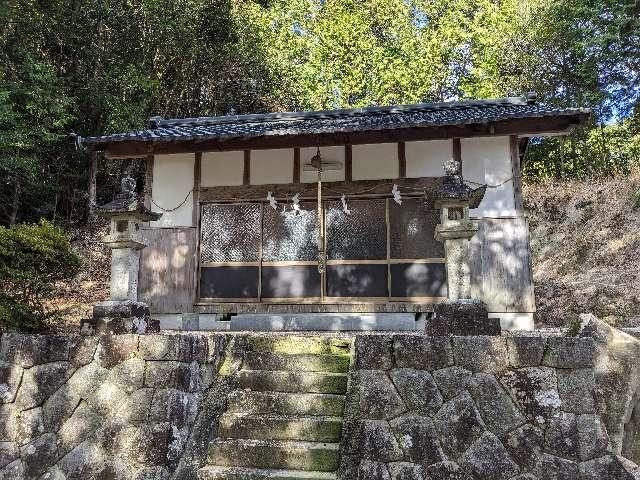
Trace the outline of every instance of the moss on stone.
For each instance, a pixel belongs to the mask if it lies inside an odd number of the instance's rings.
[[[256,351],[267,351],[276,353],[293,354],[350,354],[351,348],[351,342],[345,339],[335,338],[311,337],[296,336],[274,337],[250,336],[247,343],[250,349]]]

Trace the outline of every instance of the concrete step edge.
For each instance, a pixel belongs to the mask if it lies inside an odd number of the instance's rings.
[[[207,457],[207,463],[213,465],[257,468],[262,469],[274,469],[335,472],[339,467],[339,444],[334,442],[316,442],[289,440],[223,439],[218,437],[209,443]]]
[[[250,369],[257,369],[271,371],[289,371],[322,373],[327,372],[340,373],[344,373],[348,371],[351,360],[351,355],[347,353],[332,353],[310,354],[279,352],[250,351],[245,354],[243,361],[243,367]]]
[[[299,480],[337,480],[336,474],[332,472],[325,472],[294,470],[266,469],[262,469],[235,467],[208,466],[200,469],[198,473],[199,480]]]
[[[280,440],[267,440],[245,439],[230,439],[217,437],[210,441],[210,446],[217,444],[225,444],[252,447],[252,446],[261,447],[263,446],[277,448],[293,448],[302,450],[317,449],[321,449],[339,451],[339,443],[335,442],[314,442],[302,441]]]
[[[274,370],[252,370],[248,369],[239,371],[236,378],[241,389],[249,389],[256,391],[288,392],[295,393],[331,393],[342,394],[346,393],[348,374],[344,373],[322,372],[301,372]]]
[[[246,412],[257,415],[263,414],[288,415],[326,415],[329,411],[335,416],[340,416],[344,413],[345,395],[333,393],[302,393],[236,390],[229,396],[228,412]]]
[[[347,377],[348,372],[304,372],[300,371],[280,370],[272,370],[250,369],[241,369],[239,373],[249,373],[254,374],[261,373],[267,375],[273,374],[292,375],[302,375],[306,377],[310,375],[314,375],[330,377]]]
[[[309,415],[292,415],[270,414],[260,414],[242,413],[226,412],[221,415],[220,419],[227,417],[238,419],[246,418],[247,419],[254,419],[258,420],[262,419],[267,420],[279,420],[288,421],[307,420],[321,422],[343,422],[343,417],[337,416]]]
[[[327,337],[319,335],[306,336],[302,335],[290,334],[292,335],[275,336],[251,335],[244,339],[245,348],[250,352],[263,352],[297,354],[350,354],[352,340],[346,338],[334,337]]]

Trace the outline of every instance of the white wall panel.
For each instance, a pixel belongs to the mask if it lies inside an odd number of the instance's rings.
[[[389,179],[393,179],[399,176],[398,149],[397,143],[388,143],[386,144],[353,145],[352,150],[352,180]]]
[[[334,181],[344,181],[345,177],[345,172],[344,168],[345,160],[345,146],[332,146],[330,147],[322,147],[320,150],[323,161],[333,161],[340,162],[342,166],[339,170],[331,170],[323,171],[322,176],[323,181],[333,182]],[[317,153],[317,148],[300,148],[301,182],[306,183],[317,181],[317,171],[304,171],[304,164],[309,162],[312,157]]]
[[[409,178],[426,177],[440,177],[444,174],[443,164],[452,157],[452,140],[435,140],[431,141],[418,141],[405,143],[406,168],[406,176]]]
[[[478,209],[471,210],[471,215],[476,218],[485,217],[507,217],[516,215],[512,177],[509,137],[489,137],[461,139],[461,153],[463,165],[463,175],[466,180],[489,185],[496,185],[503,184],[498,188],[488,188],[484,198]]]
[[[293,163],[294,153],[293,149],[279,149],[275,150],[251,150],[250,181],[251,184],[274,184],[291,183],[293,180]]]
[[[231,151],[229,152],[207,152],[202,154],[201,169],[201,186],[205,187],[218,186],[243,185],[244,161],[244,151]]]
[[[194,184],[194,171],[195,153],[184,154],[154,155],[153,178],[152,197],[155,203],[164,209],[170,210],[178,206],[189,193],[189,196],[182,206],[173,212],[164,212],[152,203],[152,210],[164,213],[157,222],[151,222],[151,227],[167,227],[192,226],[193,197],[192,192]]]

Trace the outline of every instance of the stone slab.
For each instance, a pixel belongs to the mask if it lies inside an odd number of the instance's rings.
[[[488,318],[487,306],[481,300],[463,299],[459,300],[447,300],[434,306],[434,317],[426,322],[425,330],[425,334],[431,336],[462,336],[485,335],[497,336],[501,335],[500,319],[496,318]]]
[[[416,327],[414,314],[388,313],[356,314],[309,313],[311,314],[286,314],[282,315],[270,314],[242,314],[232,317],[230,324],[230,331],[415,331]]]

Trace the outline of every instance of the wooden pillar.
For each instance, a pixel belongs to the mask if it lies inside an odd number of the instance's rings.
[[[194,169],[194,179],[193,194],[192,198],[193,202],[192,223],[193,226],[197,227],[199,220],[199,204],[200,198],[201,176],[201,170],[202,152],[195,152]]]
[[[349,182],[352,181],[352,144],[346,144],[345,147],[345,181]]]
[[[297,184],[301,182],[301,171],[300,148],[295,147],[294,150],[293,176],[293,183]]]
[[[150,154],[145,157],[146,166],[145,171],[144,190],[144,205],[147,209],[151,209],[152,202],[151,202],[153,186],[153,178],[154,158],[153,154]]]
[[[249,185],[250,183],[250,167],[251,151],[249,150],[244,150],[244,159],[243,180],[243,185]]]
[[[398,152],[399,178],[406,178],[406,153],[405,142],[398,142]]]
[[[90,152],[89,162],[88,177],[88,188],[87,211],[87,220],[91,221],[94,217],[96,202],[96,194],[97,190],[96,183],[96,178],[98,166],[97,156],[97,152],[95,150]]]
[[[454,138],[453,141],[452,156],[454,161],[458,162],[459,166],[459,173],[462,174],[462,169],[461,146],[461,142],[460,138]]]
[[[517,216],[522,216],[523,214],[522,185],[521,174],[521,166],[519,148],[519,138],[515,135],[510,135],[510,153],[511,159],[514,203]]]

